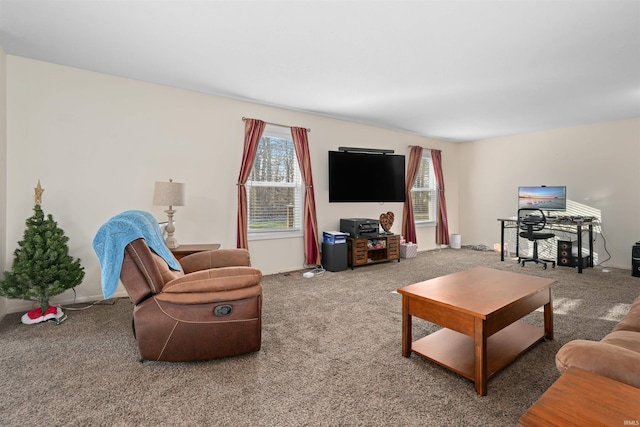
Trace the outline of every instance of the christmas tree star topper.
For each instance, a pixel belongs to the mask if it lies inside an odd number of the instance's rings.
[[[41,204],[42,200],[42,195],[44,191],[45,190],[41,187],[40,180],[38,180],[38,182],[37,187],[33,190],[35,190],[35,204]]]

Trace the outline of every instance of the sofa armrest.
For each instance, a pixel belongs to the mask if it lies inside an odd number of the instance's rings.
[[[247,249],[219,249],[217,250],[205,251],[192,254],[184,257],[179,260],[184,272],[187,274],[197,271],[206,270],[216,268],[235,266],[251,266],[249,252]]]
[[[556,355],[556,365],[558,369],[562,373],[572,366],[639,388],[640,388],[640,353],[621,347],[601,342],[582,340],[574,340],[566,344],[560,349]]]

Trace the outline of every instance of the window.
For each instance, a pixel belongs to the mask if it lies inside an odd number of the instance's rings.
[[[416,224],[435,223],[437,219],[437,201],[438,197],[430,150],[424,150],[416,180],[411,191],[412,205],[413,203],[414,219]]]
[[[253,240],[263,238],[286,237],[302,235],[302,218],[303,186],[292,138],[290,133],[278,127],[267,125],[259,144],[251,173],[246,183],[248,218],[248,237]]]

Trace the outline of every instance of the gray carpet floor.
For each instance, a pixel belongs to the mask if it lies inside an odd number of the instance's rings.
[[[63,323],[20,324],[21,313],[7,315],[0,323],[0,425],[106,426],[512,426],[558,377],[554,357],[560,346],[575,338],[600,340],[627,311],[640,292],[640,279],[632,277],[629,270],[593,268],[578,274],[574,268],[559,267],[545,270],[535,265],[519,266],[513,259],[501,263],[497,254],[462,248],[422,252],[415,258],[325,274],[308,279],[302,277],[303,271],[264,277],[263,332],[261,352],[237,357],[197,363],[139,362],[136,344],[131,331],[132,305],[127,298],[106,301],[81,311],[83,304],[63,308],[69,318]],[[557,279],[553,287],[555,340],[541,342],[489,380],[487,397],[478,396],[471,381],[417,356],[401,357],[401,297],[393,291],[402,286],[477,266],[481,266]],[[436,331],[439,326],[415,319],[413,329],[414,338]],[[542,311],[534,311],[522,320],[542,326]]]

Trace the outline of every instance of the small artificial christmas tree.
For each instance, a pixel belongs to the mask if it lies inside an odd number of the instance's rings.
[[[68,253],[68,239],[49,213],[46,218],[40,204],[43,190],[38,182],[33,216],[27,219],[23,240],[19,242],[19,246],[14,253],[14,260],[11,272],[5,272],[4,279],[0,280],[0,295],[11,298],[39,301],[39,308],[33,310],[23,316],[22,323],[35,323],[53,318],[59,319],[63,313],[58,307],[49,307],[49,299],[63,292],[80,284],[84,276],[84,269],[80,264],[80,259],[74,260]]]

